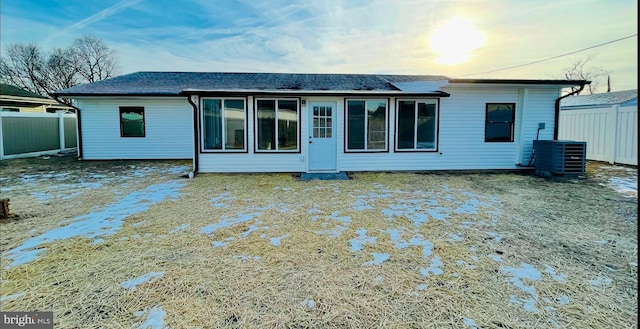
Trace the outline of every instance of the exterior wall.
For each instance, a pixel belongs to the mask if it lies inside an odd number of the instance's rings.
[[[454,86],[442,88],[452,96],[440,99],[439,107],[438,152],[394,152],[395,134],[395,98],[388,98],[389,114],[388,152],[364,153],[345,153],[345,97],[301,97],[308,104],[315,101],[333,101],[337,103],[336,121],[337,151],[337,171],[383,171],[392,170],[519,169],[518,163],[526,167],[531,157],[532,142],[538,132],[539,123],[545,123],[545,129],[540,131],[539,139],[553,139],[555,102],[560,94],[559,88],[546,88],[542,86],[529,88],[517,87]],[[247,99],[248,114],[248,153],[199,153],[199,172],[308,172],[309,132],[309,114],[308,105],[301,105],[301,152],[293,154],[254,154],[254,123],[253,96]],[[516,103],[514,142],[494,143],[485,143],[485,119],[486,103]]]
[[[193,155],[193,109],[185,97],[147,97],[127,98],[123,97],[95,98],[84,97],[76,100],[81,111],[82,147],[82,158],[90,160],[117,159],[191,159]],[[144,106],[145,137],[121,137],[119,111],[119,106]]]
[[[637,105],[629,106],[622,106],[615,105],[609,106],[579,108],[573,109],[562,109],[560,117],[559,139],[587,141],[587,159],[592,160],[633,165],[637,166],[638,150],[638,126]]]

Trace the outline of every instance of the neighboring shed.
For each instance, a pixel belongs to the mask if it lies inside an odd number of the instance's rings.
[[[59,91],[57,96],[73,99],[79,111],[79,154],[82,159],[193,159],[193,172],[329,172],[352,171],[516,169],[526,168],[531,159],[533,139],[553,139],[556,134],[557,106],[563,88],[590,84],[583,80],[456,79],[434,75],[320,74],[189,72],[137,72]]]
[[[632,165],[638,166],[638,127],[637,104],[637,89],[624,91],[587,95],[571,96],[561,100],[561,109],[559,129],[559,138],[587,142],[587,159],[593,160]]]
[[[54,113],[60,110],[65,111],[73,111],[72,107],[60,103],[52,99],[20,88],[9,84],[0,84],[0,109],[4,112],[27,112],[50,113]]]

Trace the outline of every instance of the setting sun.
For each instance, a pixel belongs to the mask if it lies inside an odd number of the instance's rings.
[[[441,64],[451,65],[463,63],[469,59],[472,51],[480,47],[484,42],[484,34],[473,27],[470,20],[463,18],[453,18],[446,21],[434,31],[429,40],[430,48],[438,54],[437,62]]]

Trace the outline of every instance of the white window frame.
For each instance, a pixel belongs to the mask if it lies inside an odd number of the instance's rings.
[[[201,152],[206,153],[246,153],[248,149],[248,144],[247,135],[248,131],[247,118],[247,99],[242,97],[200,97],[200,124],[201,128],[200,137]],[[226,149],[226,124],[224,106],[225,100],[242,100],[244,105],[243,112],[244,140],[244,149]],[[221,115],[222,145],[222,149],[213,149],[205,148],[205,135],[204,106],[204,100],[220,100],[222,108]]]
[[[301,111],[299,98],[255,98],[254,107],[254,146],[254,153],[300,153],[301,135]],[[283,150],[279,149],[278,140],[279,125],[278,124],[278,105],[280,100],[285,101],[296,101],[296,107],[297,127],[296,136],[296,149],[288,150]],[[272,150],[263,150],[259,149],[259,136],[258,131],[259,127],[258,122],[258,101],[262,100],[275,101],[275,128],[274,132],[276,137],[276,148]]]
[[[421,99],[397,99],[395,109],[395,152],[437,152],[439,140],[439,99],[435,98],[423,98]],[[434,140],[434,147],[429,149],[423,148],[417,148],[418,112],[418,102],[423,102],[427,103],[431,102],[435,102],[435,125],[434,129],[435,133]],[[402,101],[411,101],[415,102],[414,107],[413,147],[414,148],[399,148],[399,138],[398,134],[399,130],[398,128],[399,124],[399,103]]]
[[[345,99],[345,136],[344,135],[345,142],[345,152],[350,153],[365,153],[384,152],[388,152],[389,148],[389,99],[362,99],[358,98],[356,99]],[[385,145],[385,149],[368,149],[368,121],[367,102],[372,101],[376,102],[385,101],[385,140],[384,138]],[[365,122],[364,135],[364,149],[349,149],[348,144],[349,128],[348,124],[349,118],[349,101],[365,101],[365,113],[364,118]]]

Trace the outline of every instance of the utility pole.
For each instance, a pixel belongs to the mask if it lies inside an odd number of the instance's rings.
[[[607,92],[611,92],[610,76],[611,75],[608,75],[607,80]]]

